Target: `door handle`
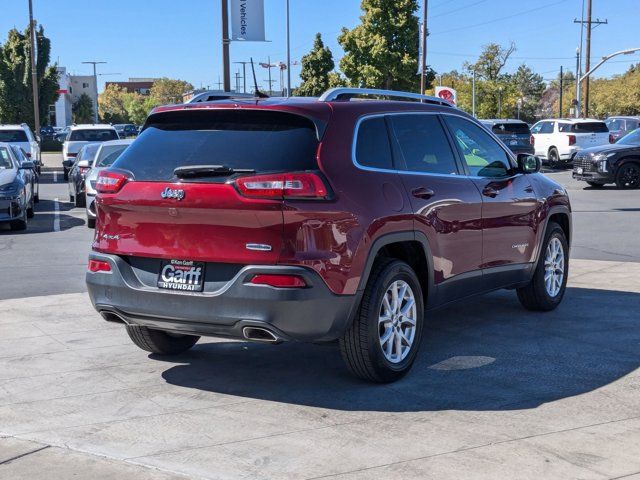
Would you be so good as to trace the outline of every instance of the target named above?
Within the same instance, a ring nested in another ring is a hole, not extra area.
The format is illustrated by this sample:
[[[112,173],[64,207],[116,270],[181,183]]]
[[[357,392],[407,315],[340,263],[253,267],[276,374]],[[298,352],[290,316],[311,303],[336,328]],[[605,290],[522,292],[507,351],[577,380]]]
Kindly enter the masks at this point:
[[[411,192],[414,197],[424,199],[429,199],[435,195],[435,193],[433,190],[423,187],[414,188]]]
[[[489,186],[486,186],[482,191],[482,195],[489,197],[494,198],[499,195],[499,190]]]

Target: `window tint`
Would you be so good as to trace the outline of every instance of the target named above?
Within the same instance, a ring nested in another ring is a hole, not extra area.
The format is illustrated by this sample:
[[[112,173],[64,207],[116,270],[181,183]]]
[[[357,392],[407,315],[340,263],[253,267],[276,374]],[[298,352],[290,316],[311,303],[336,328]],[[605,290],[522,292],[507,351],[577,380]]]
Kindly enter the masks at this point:
[[[383,116],[369,119],[363,121],[358,128],[356,147],[356,160],[360,165],[368,167],[384,169],[393,169],[391,152],[386,124]]]
[[[395,135],[399,144],[406,164],[407,170],[416,172],[446,174],[457,174],[457,167],[453,152],[448,142],[444,129],[436,115],[395,115],[390,117]]]
[[[206,111],[179,111],[162,113],[151,116],[143,132],[116,161],[113,166],[131,171],[137,181],[166,181],[174,179],[174,171],[177,167],[197,165],[223,165],[233,169],[251,169],[257,172],[298,171],[318,169],[316,158],[318,143],[314,124],[306,118],[293,114],[260,110],[235,110],[221,109]],[[210,181],[224,181],[224,177],[215,177]]]
[[[555,122],[542,122],[541,127],[538,133],[543,134],[550,134],[554,132],[554,130]]]
[[[624,130],[624,120],[620,119],[610,119],[605,122],[605,123],[609,129],[614,131],[617,130]]]
[[[536,123],[531,129],[531,133],[538,134],[542,126],[542,123]]]
[[[71,141],[79,141],[100,142],[119,139],[115,129],[88,129],[86,130],[74,130],[70,132],[68,140]]]
[[[0,147],[0,169],[9,169],[13,168],[13,164],[10,156],[8,150],[4,147]]]
[[[25,131],[21,130],[0,130],[0,142],[5,142],[9,143],[14,142],[27,142],[29,141]]]
[[[609,130],[604,122],[583,122],[581,123],[573,124],[571,131],[577,133],[608,133]]]
[[[106,145],[101,148],[97,158],[95,160],[95,167],[108,167],[112,165],[120,156],[125,150],[129,145]]]
[[[446,115],[445,118],[448,125],[451,130],[458,148],[468,167],[470,174],[474,176],[491,177],[501,177],[509,175],[511,168],[511,164],[508,155],[492,137],[481,127],[471,122],[460,117]]]
[[[492,130],[494,134],[501,135],[515,135],[524,134],[529,135],[530,131],[529,126],[525,123],[501,123],[493,125]]]

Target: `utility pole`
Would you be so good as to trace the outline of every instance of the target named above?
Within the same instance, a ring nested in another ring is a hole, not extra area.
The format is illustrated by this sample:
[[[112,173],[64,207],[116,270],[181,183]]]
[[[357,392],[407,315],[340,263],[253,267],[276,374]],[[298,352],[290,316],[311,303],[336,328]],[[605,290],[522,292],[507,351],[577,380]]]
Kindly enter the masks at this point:
[[[238,70],[235,74],[235,84],[236,88],[235,92],[238,93],[240,89],[240,71]]]
[[[250,62],[242,61],[236,61],[238,62],[234,62],[234,64],[240,64],[242,65],[243,73],[242,78],[243,76],[243,93],[247,93],[246,86],[246,65],[249,64],[250,64]]]
[[[230,58],[230,49],[229,26],[228,0],[221,0],[222,26],[222,39],[223,61],[224,92],[231,92]]]
[[[424,95],[426,88],[426,64],[427,34],[428,7],[428,0],[424,0],[423,21],[422,35],[421,42],[422,47],[421,58],[422,67],[421,72],[421,94]]]
[[[476,117],[476,72],[474,68],[473,72],[472,81],[472,113],[473,117]]]
[[[559,98],[559,113],[558,118],[562,118],[563,110],[563,86],[564,88],[563,81],[563,68],[561,65],[560,70],[560,82],[559,89],[560,87]]]
[[[218,82],[216,83],[218,90],[221,90],[223,85],[222,81],[221,80],[219,75],[218,78]]]
[[[32,90],[34,109],[34,122],[35,134],[37,138],[40,138],[40,123],[39,100],[38,82],[37,73],[37,68],[35,54],[36,56],[35,33],[35,25],[33,19],[33,13],[32,0],[29,0],[29,13],[30,35],[30,56],[32,75]]]
[[[580,81],[581,73],[580,68],[581,64],[580,57],[580,46],[576,50],[576,97],[574,101],[574,118],[580,118]]]
[[[83,64],[89,64],[93,65],[93,73],[95,90],[94,107],[94,123],[98,124],[98,86],[97,77],[96,64],[105,64],[108,62],[100,61],[84,61]]]
[[[502,118],[502,94],[503,90],[502,87],[498,87],[498,118]]]
[[[599,20],[601,19],[592,20],[592,0],[587,0],[587,20],[574,20],[574,23],[580,23],[582,29],[586,24],[585,68],[585,72],[590,71],[591,37],[593,25],[597,25],[608,24],[608,20]],[[584,81],[584,92],[584,116],[588,118],[589,112],[589,76]]]
[[[287,58],[287,62],[286,66],[287,72],[287,97],[291,97],[291,60],[290,37],[290,9],[289,0],[286,0],[286,26]]]

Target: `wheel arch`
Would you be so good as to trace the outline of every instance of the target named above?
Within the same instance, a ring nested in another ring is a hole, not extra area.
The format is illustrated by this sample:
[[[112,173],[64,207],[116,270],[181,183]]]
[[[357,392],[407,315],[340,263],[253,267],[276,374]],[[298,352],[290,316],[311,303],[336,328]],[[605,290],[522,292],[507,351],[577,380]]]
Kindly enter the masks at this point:
[[[563,230],[570,250],[572,238],[572,219],[570,209],[563,205],[558,205],[550,208],[547,214],[541,238],[536,261],[536,266],[542,254],[542,243],[546,236],[549,225],[551,222],[559,224]]]

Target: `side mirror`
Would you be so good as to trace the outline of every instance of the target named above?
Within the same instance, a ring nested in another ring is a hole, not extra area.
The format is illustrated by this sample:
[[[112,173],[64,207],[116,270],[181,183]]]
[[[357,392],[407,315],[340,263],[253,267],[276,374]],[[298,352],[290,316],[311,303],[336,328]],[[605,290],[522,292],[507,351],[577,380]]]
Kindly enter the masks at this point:
[[[90,166],[88,160],[82,160],[78,162],[77,167],[82,168],[89,168]]]
[[[20,169],[29,169],[34,170],[35,168],[35,164],[31,161],[25,161],[20,165]]]
[[[541,168],[541,163],[540,159],[536,156],[528,154],[518,154],[517,157],[518,168],[521,173],[528,174],[536,173],[540,172]]]

